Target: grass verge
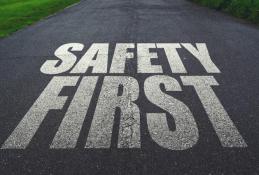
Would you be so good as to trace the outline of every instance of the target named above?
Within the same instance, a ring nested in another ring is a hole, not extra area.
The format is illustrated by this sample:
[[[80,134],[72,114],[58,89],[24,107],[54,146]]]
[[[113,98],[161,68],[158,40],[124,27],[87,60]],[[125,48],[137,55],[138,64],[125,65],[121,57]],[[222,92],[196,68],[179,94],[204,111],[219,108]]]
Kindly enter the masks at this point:
[[[81,1],[79,0],[0,0],[0,37],[4,37],[9,35],[14,32],[37,21],[66,7],[72,4]]]
[[[259,24],[259,0],[190,0],[196,2],[197,2],[205,6],[219,10],[221,10],[229,13],[237,17],[245,19],[257,24]]]

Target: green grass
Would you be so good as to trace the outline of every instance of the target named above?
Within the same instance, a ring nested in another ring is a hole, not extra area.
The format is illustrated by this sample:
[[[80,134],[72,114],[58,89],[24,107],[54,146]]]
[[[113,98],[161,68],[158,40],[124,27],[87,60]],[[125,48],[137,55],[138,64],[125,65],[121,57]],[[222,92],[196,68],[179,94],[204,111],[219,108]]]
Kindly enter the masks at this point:
[[[237,17],[246,19],[252,22],[259,24],[259,0],[193,0],[191,1],[197,2],[201,4],[209,7],[227,12]]]
[[[81,0],[0,0],[0,37],[4,37],[24,27],[34,23],[35,22],[49,15],[54,13],[59,10],[63,9],[68,6]]]

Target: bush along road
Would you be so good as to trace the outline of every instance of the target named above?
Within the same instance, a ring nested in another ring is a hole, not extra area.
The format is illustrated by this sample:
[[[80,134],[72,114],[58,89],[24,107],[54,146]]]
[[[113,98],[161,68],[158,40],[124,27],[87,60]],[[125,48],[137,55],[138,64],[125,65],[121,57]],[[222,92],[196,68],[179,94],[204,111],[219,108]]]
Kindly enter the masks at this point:
[[[205,6],[219,10],[221,10],[231,14],[237,17],[245,19],[257,24],[259,24],[259,0],[190,0],[199,3]]]

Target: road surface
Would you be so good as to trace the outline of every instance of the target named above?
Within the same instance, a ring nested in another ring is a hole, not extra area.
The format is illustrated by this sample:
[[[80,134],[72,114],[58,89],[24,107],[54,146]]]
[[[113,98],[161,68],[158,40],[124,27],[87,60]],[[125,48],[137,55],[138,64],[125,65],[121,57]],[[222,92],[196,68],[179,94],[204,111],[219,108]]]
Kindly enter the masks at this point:
[[[259,146],[259,31],[258,27],[216,11],[205,8],[184,0],[92,0],[82,0],[80,3],[20,31],[0,41],[0,162],[1,174],[130,174],[259,174]],[[58,59],[64,59],[53,66],[45,64]],[[85,60],[79,59],[84,55]]]

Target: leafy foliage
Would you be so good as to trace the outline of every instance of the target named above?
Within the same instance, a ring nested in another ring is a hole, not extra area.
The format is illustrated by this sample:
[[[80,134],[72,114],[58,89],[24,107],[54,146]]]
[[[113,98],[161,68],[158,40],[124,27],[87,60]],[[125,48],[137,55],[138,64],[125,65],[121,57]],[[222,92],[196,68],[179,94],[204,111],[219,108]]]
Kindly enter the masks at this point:
[[[259,23],[259,0],[191,0],[197,2],[205,6],[207,6],[216,9],[225,11],[230,13],[235,16],[242,18],[247,19],[253,22],[258,23]]]

